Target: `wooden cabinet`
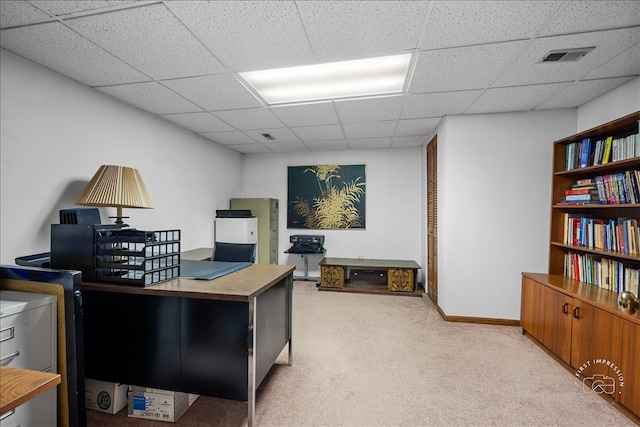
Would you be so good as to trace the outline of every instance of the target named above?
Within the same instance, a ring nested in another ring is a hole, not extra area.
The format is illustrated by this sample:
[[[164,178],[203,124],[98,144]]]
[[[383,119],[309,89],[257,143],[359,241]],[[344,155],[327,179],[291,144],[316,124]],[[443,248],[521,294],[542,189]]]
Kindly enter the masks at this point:
[[[279,204],[278,199],[266,198],[235,198],[230,200],[230,209],[236,209],[251,210],[252,214],[258,219],[258,263],[263,264],[278,264],[278,218]]]
[[[617,306],[615,293],[562,276],[545,274],[523,273],[522,284],[521,324],[523,332],[532,337],[564,363],[566,367],[587,381],[585,387],[594,385],[589,379],[600,379],[605,381],[605,388],[600,392],[618,401],[634,414],[640,417],[640,366],[637,362],[640,351],[640,317],[627,315],[621,312]]]
[[[614,140],[632,140],[638,137],[640,111],[554,142],[548,273],[543,274],[523,273],[522,281],[521,328],[584,381],[584,387],[617,401],[636,417],[640,416],[640,312],[632,316],[622,312],[617,305],[618,290],[636,290],[640,268],[640,245],[637,226],[640,221],[640,174],[634,173],[640,169],[640,143],[635,142],[633,152],[615,145]],[[603,151],[593,149],[580,158],[587,139],[594,147],[598,141],[612,140],[611,150],[619,150],[604,161],[598,161]],[[579,193],[580,187],[583,192],[594,191],[591,201],[568,201],[566,196]],[[611,180],[604,189],[609,197],[603,203],[597,183],[600,179]],[[617,197],[611,197],[614,191],[618,192]]]

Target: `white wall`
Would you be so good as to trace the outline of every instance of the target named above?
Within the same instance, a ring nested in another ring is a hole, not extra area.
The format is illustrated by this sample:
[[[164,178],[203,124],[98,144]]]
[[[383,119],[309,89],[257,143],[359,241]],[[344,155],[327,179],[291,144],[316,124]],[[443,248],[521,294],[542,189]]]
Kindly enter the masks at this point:
[[[421,194],[423,190],[421,148],[412,148],[384,150],[367,150],[328,152],[304,152],[281,154],[248,154],[243,156],[243,192],[241,197],[274,198],[280,200],[279,219],[279,264],[296,265],[295,276],[302,276],[304,269],[302,256],[283,253],[290,247],[289,236],[293,234],[320,234],[325,236],[326,257],[353,257],[362,256],[367,258],[416,260],[423,268],[421,255],[423,211]],[[333,230],[287,229],[286,207],[287,199],[287,166],[317,165],[318,164],[366,164],[366,230]],[[318,276],[320,256],[312,255],[308,257],[310,276]]]
[[[640,76],[623,85],[585,104],[578,109],[578,124],[576,132],[581,132],[618,118],[640,110]]]
[[[446,315],[504,319],[519,319],[521,271],[547,272],[553,141],[575,132],[576,109],[566,110],[460,116],[448,117],[438,131],[438,303]]]
[[[59,222],[58,210],[77,207],[73,202],[101,164],[113,164],[133,167],[139,169],[155,206],[152,210],[123,209],[130,225],[143,230],[182,229],[182,250],[213,246],[213,222],[216,209],[227,209],[229,198],[239,195],[241,187],[241,155],[226,148],[67,78],[4,50],[0,50],[1,135],[0,150],[1,163],[0,174],[0,263],[13,265],[15,257],[50,251],[50,224]],[[115,215],[114,208],[101,208],[102,222],[111,222],[108,215]]]

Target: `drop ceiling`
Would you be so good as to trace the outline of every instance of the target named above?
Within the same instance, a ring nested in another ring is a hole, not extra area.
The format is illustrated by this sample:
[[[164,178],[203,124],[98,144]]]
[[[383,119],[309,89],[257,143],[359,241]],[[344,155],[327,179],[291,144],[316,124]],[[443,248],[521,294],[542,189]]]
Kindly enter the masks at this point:
[[[242,153],[310,151],[414,147],[429,141],[444,116],[578,107],[640,75],[640,1],[118,1],[44,1],[4,0],[0,1],[0,46],[61,74]],[[397,54],[413,53],[408,80],[402,95],[336,100],[302,104],[269,106],[241,80],[239,72]],[[591,47],[595,48],[578,61],[541,62],[551,51]]]

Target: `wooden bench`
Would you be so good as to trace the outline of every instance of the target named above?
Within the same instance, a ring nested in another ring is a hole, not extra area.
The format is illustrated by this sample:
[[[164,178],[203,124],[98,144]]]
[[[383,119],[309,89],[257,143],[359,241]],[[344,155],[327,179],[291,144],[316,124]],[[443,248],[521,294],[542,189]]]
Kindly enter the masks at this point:
[[[341,290],[355,292],[380,293],[415,293],[417,289],[416,282],[417,270],[421,268],[415,261],[399,260],[342,258],[323,258],[319,263],[321,271],[320,290]]]

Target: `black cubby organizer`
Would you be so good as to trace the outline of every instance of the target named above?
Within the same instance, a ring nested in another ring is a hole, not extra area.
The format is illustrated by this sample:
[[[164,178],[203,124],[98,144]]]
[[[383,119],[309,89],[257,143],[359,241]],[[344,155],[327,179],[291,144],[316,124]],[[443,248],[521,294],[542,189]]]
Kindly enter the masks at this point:
[[[96,280],[100,281],[142,286],[147,286],[180,277],[180,230],[145,231],[126,228],[119,229],[96,229],[94,242],[95,266]]]

